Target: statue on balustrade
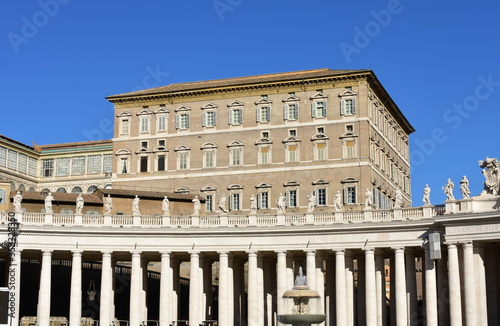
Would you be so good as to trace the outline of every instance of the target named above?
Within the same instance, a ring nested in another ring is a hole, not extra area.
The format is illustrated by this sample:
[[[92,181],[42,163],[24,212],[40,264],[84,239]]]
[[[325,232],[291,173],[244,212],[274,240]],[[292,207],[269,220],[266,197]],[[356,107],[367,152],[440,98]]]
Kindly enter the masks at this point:
[[[399,189],[396,190],[396,191],[394,207],[397,208],[401,208],[403,204],[403,200],[402,191]]]
[[[280,193],[277,200],[276,201],[278,212],[276,213],[280,214],[284,214],[285,212],[286,203],[286,199],[284,195],[281,193]]]
[[[132,209],[133,215],[141,215],[139,207],[140,199],[138,196],[139,195],[136,195],[132,203]]]
[[[423,196],[423,202],[425,206],[431,205],[430,199],[430,195],[431,189],[428,185],[427,183],[424,189]]]
[[[194,196],[196,197],[191,201],[194,203],[193,212],[192,216],[199,216],[201,206],[200,199],[199,201],[198,196]]]
[[[315,197],[314,192],[312,192],[307,196],[308,202],[307,214],[308,213],[312,213],[314,211],[316,204],[316,195]]]
[[[464,199],[469,198],[471,193],[469,189],[469,182],[465,175],[460,182],[460,187],[461,193]]]
[[[482,195],[488,194],[491,195],[500,195],[500,175],[499,171],[500,163],[497,158],[487,158],[483,161],[479,161],[479,164],[482,169],[482,173],[486,179],[484,183],[484,189],[481,194]]]
[[[368,188],[366,188],[365,193],[365,208],[371,208],[373,205],[373,196],[372,191]]]
[[[226,206],[226,202],[227,200],[225,194],[223,194],[219,200],[218,205],[219,210],[223,213],[227,213]]]
[[[169,208],[169,200],[166,195],[162,202],[162,208],[163,214],[164,216],[168,216],[170,215]]]
[[[76,201],[76,214],[82,214],[83,206],[84,208],[84,200],[81,193],[80,193],[77,198]]]
[[[342,198],[340,191],[336,191],[338,192],[334,195],[334,207],[336,211],[341,211],[342,209],[341,197]]]
[[[112,211],[113,206],[112,203],[112,197],[111,199],[110,194],[108,194],[107,198],[106,196],[105,207],[105,215],[110,215]]]
[[[250,211],[251,213],[255,213],[257,209],[257,200],[253,193],[250,198]]]
[[[446,201],[455,200],[455,198],[453,194],[454,187],[454,183],[452,182],[450,178],[448,178],[446,185],[443,187],[441,188],[443,189],[446,196]]]
[[[22,213],[22,209],[21,204],[23,198],[20,192],[21,191],[17,191],[17,192],[13,199],[14,211],[16,213]]]
[[[48,192],[50,193],[45,197],[45,214],[51,214],[53,213],[52,204],[53,198],[52,193]]]

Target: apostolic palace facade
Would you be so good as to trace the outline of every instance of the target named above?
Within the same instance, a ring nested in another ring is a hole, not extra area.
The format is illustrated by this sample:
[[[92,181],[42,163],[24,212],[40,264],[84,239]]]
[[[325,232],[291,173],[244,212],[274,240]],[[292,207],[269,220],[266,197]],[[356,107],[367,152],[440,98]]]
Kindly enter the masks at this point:
[[[319,304],[310,308],[313,313],[327,316],[322,325],[497,325],[500,318],[500,224],[499,161],[488,158],[480,163],[486,180],[482,194],[470,194],[466,178],[460,182],[461,199],[454,199],[452,181],[446,186],[447,200],[443,205],[431,205],[429,189],[424,189],[424,206],[411,208],[409,138],[414,129],[371,70],[314,70],[175,84],[107,97],[115,108],[114,137],[109,140],[30,146],[0,135],[0,315],[0,325],[95,325],[200,325],[281,326],[277,316],[291,313],[292,307],[282,300],[283,294],[294,287],[295,276],[303,269],[308,288],[319,293]]]

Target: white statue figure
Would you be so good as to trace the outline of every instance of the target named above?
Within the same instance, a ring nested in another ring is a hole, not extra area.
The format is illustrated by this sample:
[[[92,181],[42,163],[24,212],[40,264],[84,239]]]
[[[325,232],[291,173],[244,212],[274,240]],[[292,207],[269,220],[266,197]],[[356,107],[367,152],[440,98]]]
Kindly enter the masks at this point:
[[[402,191],[399,189],[396,190],[396,191],[394,207],[399,208],[403,207],[402,206]]]
[[[48,214],[52,214],[53,212],[52,208],[52,204],[53,198],[52,193],[48,192],[50,193],[45,197],[45,213]]]
[[[481,195],[487,194],[494,195],[500,195],[500,169],[499,171],[500,162],[495,158],[487,158],[483,161],[479,161],[479,166],[483,169],[482,172],[485,178],[484,186],[484,190],[482,191]]]
[[[162,208],[163,214],[164,216],[168,216],[170,215],[169,208],[169,201],[167,197],[168,196],[165,196],[162,202]]]
[[[285,196],[281,193],[280,193],[277,200],[276,201],[278,212],[278,214],[284,214],[285,212],[286,205],[286,201]]]
[[[334,207],[336,211],[341,211],[342,209],[341,199],[341,195],[340,191],[336,191],[338,192],[334,195]]]
[[[227,200],[225,195],[223,194],[219,200],[218,203],[218,207],[222,213],[227,213],[226,206],[226,202]]]
[[[139,208],[140,198],[136,195],[132,203],[132,209],[133,215],[141,215]]]
[[[471,193],[469,189],[469,182],[465,175],[460,182],[460,187],[461,193],[464,199],[469,198]]]
[[[365,208],[371,208],[373,205],[373,196],[372,191],[368,188],[366,188],[365,193]]]
[[[444,187],[441,188],[443,189],[446,196],[446,200],[448,201],[451,200],[455,200],[453,193],[454,188],[454,184],[449,177],[446,184]]]
[[[199,201],[198,196],[195,196],[195,198],[191,200],[194,204],[193,210],[193,214],[191,215],[198,216],[200,211],[201,206],[200,199]]]
[[[82,214],[82,210],[84,206],[84,200],[80,192],[76,200],[76,214]]]
[[[307,196],[308,202],[308,206],[307,211],[308,213],[312,213],[313,212],[316,205],[316,195],[315,197],[314,192],[312,192]]]
[[[21,204],[23,198],[20,192],[21,191],[17,191],[17,192],[13,199],[14,211],[16,213],[22,213],[22,209]]]
[[[112,205],[112,197],[111,199],[110,194],[107,195],[105,202],[105,213],[106,215],[110,215],[112,211],[113,206]]]
[[[252,212],[256,212],[257,208],[257,201],[256,197],[252,194],[250,198],[250,211]]]
[[[430,194],[431,190],[427,183],[424,189],[423,196],[423,201],[424,205],[431,205],[430,198]]]

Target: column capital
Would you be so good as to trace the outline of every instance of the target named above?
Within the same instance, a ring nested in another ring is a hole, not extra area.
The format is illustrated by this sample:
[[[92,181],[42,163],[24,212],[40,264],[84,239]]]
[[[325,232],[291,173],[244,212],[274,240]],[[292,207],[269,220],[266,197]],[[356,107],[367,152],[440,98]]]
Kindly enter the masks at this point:
[[[54,250],[42,250],[42,256],[51,256],[53,251]]]
[[[249,250],[245,252],[249,255],[247,256],[255,256],[255,258],[258,254],[258,251],[254,250]]]
[[[228,257],[229,255],[228,251],[220,251],[216,252],[219,254],[219,257]]]
[[[344,249],[333,249],[333,250],[336,256],[337,255],[345,255],[346,250]]]
[[[200,252],[198,251],[188,251],[188,253],[189,253],[191,257],[200,257]]]
[[[467,247],[473,247],[473,242],[470,240],[466,241],[460,242],[464,248]]]
[[[77,255],[81,256],[83,252],[83,250],[73,249],[75,250],[71,250],[73,256],[79,256]]]
[[[161,251],[160,253],[161,257],[171,257],[171,252],[169,251]]]
[[[284,255],[286,256],[287,255],[287,251],[285,250],[278,250],[274,252],[278,255],[276,256]]]
[[[390,248],[393,249],[395,253],[404,253],[405,251],[405,247],[394,247]]]
[[[101,251],[101,253],[104,257],[104,255],[107,255],[111,256],[113,252],[114,251]]]
[[[315,249],[306,249],[303,251],[307,254],[305,255],[315,255],[316,251]]]
[[[457,244],[455,243],[445,243],[445,244],[449,250],[450,249],[457,248]]]
[[[365,256],[367,254],[375,254],[375,248],[372,248],[366,247],[361,249],[365,252]]]

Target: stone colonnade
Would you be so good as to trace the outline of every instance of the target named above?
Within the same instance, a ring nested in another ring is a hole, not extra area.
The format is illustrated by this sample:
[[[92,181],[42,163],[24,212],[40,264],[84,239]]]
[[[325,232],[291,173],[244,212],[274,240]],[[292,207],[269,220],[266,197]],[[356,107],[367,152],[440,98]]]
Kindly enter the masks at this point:
[[[281,297],[285,290],[293,288],[294,276],[300,266],[304,267],[308,286],[321,294],[323,300],[315,313],[324,313],[328,316],[324,325],[364,325],[369,326],[388,325],[453,325],[486,325],[489,318],[498,318],[498,296],[500,287],[498,249],[470,242],[449,243],[442,246],[443,259],[437,261],[431,260],[429,250],[425,247],[406,247],[349,249],[338,248],[297,251],[278,251],[250,250],[246,252],[221,251],[208,253],[196,251],[181,253],[163,251],[157,252],[161,274],[159,296],[156,303],[160,305],[159,326],[167,326],[178,320],[180,256],[189,261],[189,325],[199,325],[208,320],[217,319],[219,326],[237,325],[262,326],[276,326],[276,315],[290,313],[290,307],[285,307]],[[148,320],[148,304],[156,304],[147,301],[147,261],[145,253],[138,251],[131,251],[131,263],[129,319],[130,325],[139,325]],[[100,296],[100,325],[112,325],[115,318],[114,287],[114,268],[115,260],[113,251],[101,251],[102,264]],[[39,326],[50,326],[52,251],[41,251],[41,262],[40,285],[38,293],[37,322]],[[73,249],[72,254],[69,320],[70,325],[79,325],[82,315],[82,258],[85,252]],[[218,302],[212,292],[212,262],[218,262]],[[20,262],[21,249],[15,261]],[[15,300],[20,301],[18,291]],[[214,317],[214,308],[218,313]]]

